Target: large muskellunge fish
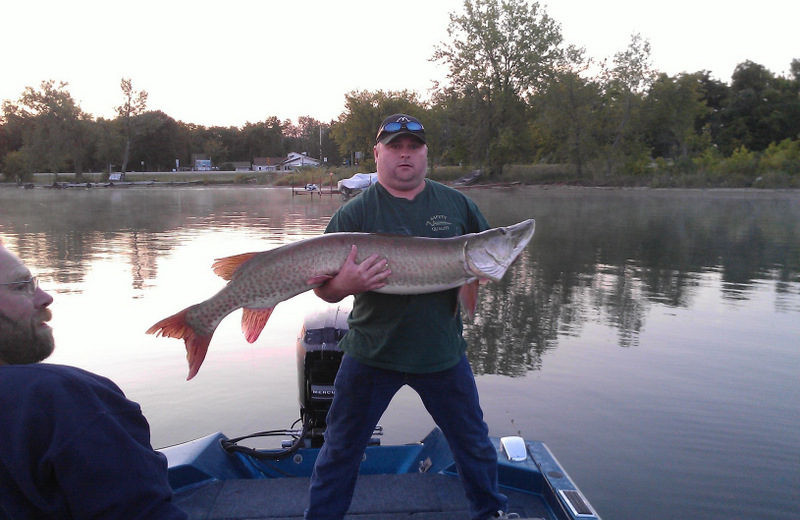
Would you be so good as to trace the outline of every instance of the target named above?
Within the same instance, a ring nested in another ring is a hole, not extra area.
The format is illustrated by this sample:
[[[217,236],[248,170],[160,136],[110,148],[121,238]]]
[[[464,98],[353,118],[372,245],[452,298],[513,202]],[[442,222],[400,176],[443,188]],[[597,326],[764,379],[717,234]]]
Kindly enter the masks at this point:
[[[213,267],[215,273],[230,282],[211,298],[160,321],[148,329],[146,333],[184,339],[189,367],[188,380],[195,376],[203,361],[215,329],[226,316],[238,308],[243,308],[242,328],[247,340],[252,343],[258,338],[275,306],[280,302],[320,285],[335,275],[344,263],[354,244],[357,248],[357,263],[374,254],[386,258],[391,269],[385,285],[376,292],[392,294],[422,294],[460,287],[461,300],[469,314],[474,312],[477,296],[477,287],[480,280],[499,281],[512,263],[524,249],[534,234],[535,222],[531,219],[513,225],[450,238],[432,238],[362,233],[331,233],[285,245],[268,251],[242,254],[216,260]]]

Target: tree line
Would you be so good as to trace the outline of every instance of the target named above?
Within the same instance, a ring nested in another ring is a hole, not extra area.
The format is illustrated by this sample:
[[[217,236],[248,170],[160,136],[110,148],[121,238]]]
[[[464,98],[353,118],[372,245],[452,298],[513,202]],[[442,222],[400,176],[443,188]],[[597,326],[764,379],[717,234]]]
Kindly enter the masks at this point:
[[[162,111],[147,109],[147,91],[135,91],[130,79],[122,78],[121,83],[121,104],[116,109],[117,115],[114,119],[94,118],[82,111],[70,94],[66,83],[51,80],[42,82],[39,88],[27,87],[17,102],[3,102],[0,125],[0,164],[7,178],[27,180],[32,172],[74,172],[79,175],[84,172],[125,171],[165,171],[191,167],[193,157],[210,158],[215,165],[221,166],[236,161],[251,161],[256,157],[285,157],[289,151],[304,151],[316,157],[320,151],[320,129],[329,127],[310,117],[300,117],[297,124],[273,116],[256,123],[248,123],[241,127],[205,126],[177,121]],[[340,156],[327,131],[322,132],[322,152],[338,162]]]
[[[305,115],[295,123],[274,116],[238,127],[205,126],[177,121],[161,111],[147,110],[147,92],[134,89],[130,79],[121,80],[121,102],[114,119],[95,118],[81,110],[64,84],[46,80],[37,88],[27,87],[17,101],[4,101],[0,118],[0,169],[8,179],[25,180],[31,172],[165,170],[190,165],[193,156],[203,155],[218,165],[262,157],[281,157],[293,150],[324,159],[331,165],[360,161],[363,172],[372,168],[371,153],[377,122],[392,112],[414,113],[424,122],[429,140],[429,156],[433,167],[451,165],[481,169],[497,177],[511,165],[562,165],[556,179],[600,184],[660,175],[669,178],[700,173],[721,183],[748,185],[766,176],[778,185],[798,186],[800,174],[800,60],[793,59],[787,76],[778,75],[759,64],[745,60],[734,69],[730,82],[714,79],[708,71],[685,72],[672,76],[658,71],[651,65],[649,41],[634,33],[627,47],[605,61],[589,57],[585,50],[564,42],[560,24],[548,15],[543,5],[525,0],[465,0],[462,12],[451,13],[447,40],[436,46],[430,59],[447,66],[447,81],[433,87],[427,100],[414,91],[353,91],[345,94],[345,109],[337,119],[326,123]]]

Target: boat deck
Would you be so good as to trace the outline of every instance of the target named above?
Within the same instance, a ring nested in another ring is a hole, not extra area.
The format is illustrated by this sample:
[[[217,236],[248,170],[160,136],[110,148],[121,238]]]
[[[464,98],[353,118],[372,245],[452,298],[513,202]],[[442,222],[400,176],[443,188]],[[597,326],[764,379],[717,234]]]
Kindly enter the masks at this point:
[[[353,520],[397,520],[404,519],[425,520],[469,520],[468,505],[458,477],[446,474],[410,473],[397,474],[361,475],[358,480],[352,504],[346,519]],[[174,499],[177,505],[187,512],[191,520],[248,520],[271,519],[293,520],[302,519],[307,503],[308,478],[304,477],[266,479],[239,479],[215,481],[193,489],[178,492]],[[502,493],[509,497],[509,510],[525,518],[554,519],[553,513],[541,496],[503,488]]]
[[[248,520],[271,519],[294,520],[301,519],[308,504],[309,481],[319,452],[319,448],[301,447],[291,454],[251,450],[228,453],[222,443],[228,439],[221,432],[164,449],[169,465],[169,477],[174,493],[174,501],[193,520]],[[420,443],[401,445],[374,445],[366,448],[350,509],[346,518],[350,520],[444,520],[469,520],[468,503],[442,431],[435,429]],[[500,439],[492,437],[498,453],[498,477],[501,492],[509,498],[508,512],[517,514],[523,519],[572,520],[600,520],[596,514],[544,443],[510,436],[504,448]]]

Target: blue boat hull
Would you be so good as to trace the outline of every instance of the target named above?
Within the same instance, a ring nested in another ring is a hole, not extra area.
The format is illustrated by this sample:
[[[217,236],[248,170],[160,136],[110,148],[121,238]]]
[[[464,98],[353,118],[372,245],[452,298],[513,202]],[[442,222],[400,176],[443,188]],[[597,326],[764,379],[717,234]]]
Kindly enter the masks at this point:
[[[228,453],[222,446],[225,435],[216,434],[161,450],[168,458],[170,483],[175,491],[175,502],[193,518],[214,519],[301,518],[307,503],[308,483],[319,448],[301,448],[281,460],[262,460],[243,453]],[[371,446],[366,449],[352,506],[347,517],[361,520],[411,517],[429,520],[468,519],[467,506],[447,443],[439,430],[435,428],[420,444]],[[498,439],[493,439],[498,453],[498,474],[502,492],[509,496],[510,510],[525,518],[544,518],[561,520],[598,519],[597,515],[544,443],[537,441],[525,441],[524,460],[510,461]]]

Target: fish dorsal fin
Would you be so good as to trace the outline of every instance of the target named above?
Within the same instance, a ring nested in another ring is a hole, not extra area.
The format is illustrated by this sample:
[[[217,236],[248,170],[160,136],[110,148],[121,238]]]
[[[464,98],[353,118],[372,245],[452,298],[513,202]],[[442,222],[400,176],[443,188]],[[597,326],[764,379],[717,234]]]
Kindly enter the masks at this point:
[[[240,266],[258,254],[257,252],[253,252],[249,253],[245,253],[222,258],[216,259],[212,266],[214,273],[226,280],[231,280],[234,274]]]
[[[267,322],[275,307],[271,308],[259,309],[243,308],[242,323],[242,330],[246,339],[250,344],[256,341]]]

